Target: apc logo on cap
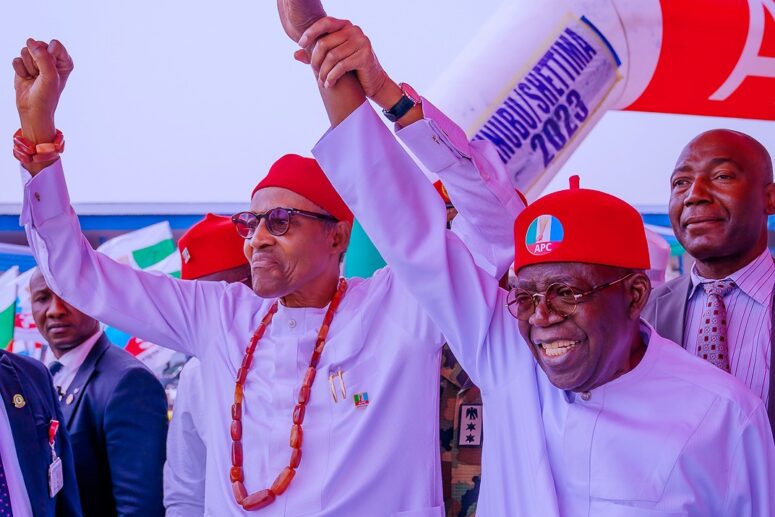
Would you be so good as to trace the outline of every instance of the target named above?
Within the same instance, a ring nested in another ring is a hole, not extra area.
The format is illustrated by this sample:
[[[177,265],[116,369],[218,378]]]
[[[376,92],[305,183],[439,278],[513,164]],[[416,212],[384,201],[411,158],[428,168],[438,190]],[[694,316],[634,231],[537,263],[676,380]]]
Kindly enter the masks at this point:
[[[530,253],[537,256],[545,255],[558,249],[562,242],[564,237],[564,230],[560,220],[551,215],[541,215],[532,221],[528,228],[525,240],[526,246]]]

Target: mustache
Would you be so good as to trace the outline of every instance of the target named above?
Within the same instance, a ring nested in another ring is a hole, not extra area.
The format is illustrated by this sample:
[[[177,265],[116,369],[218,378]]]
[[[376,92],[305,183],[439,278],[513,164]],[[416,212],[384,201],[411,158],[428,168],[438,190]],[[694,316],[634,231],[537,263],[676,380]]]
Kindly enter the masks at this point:
[[[251,267],[257,267],[261,265],[272,264],[280,264],[280,261],[276,255],[276,254],[270,251],[255,251],[250,260]]]

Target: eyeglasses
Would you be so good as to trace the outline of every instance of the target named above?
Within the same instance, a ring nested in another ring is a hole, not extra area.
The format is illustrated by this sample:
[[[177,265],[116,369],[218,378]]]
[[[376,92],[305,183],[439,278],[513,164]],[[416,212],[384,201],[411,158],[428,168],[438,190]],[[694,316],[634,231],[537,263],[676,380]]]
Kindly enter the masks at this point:
[[[616,280],[595,286],[585,292],[563,283],[552,283],[543,293],[533,293],[524,289],[516,288],[511,290],[508,295],[506,304],[512,316],[521,321],[528,321],[535,311],[540,302],[540,298],[543,298],[548,310],[564,318],[568,317],[575,313],[578,304],[585,298],[597,292],[617,284],[630,277],[635,273],[630,273],[625,276]]]
[[[297,215],[320,220],[336,222],[338,220],[333,216],[292,208],[275,207],[263,213],[258,214],[248,211],[240,212],[232,216],[232,221],[238,234],[245,239],[252,239],[262,219],[265,219],[265,226],[269,233],[275,236],[282,236],[287,232],[290,226],[291,217]]]

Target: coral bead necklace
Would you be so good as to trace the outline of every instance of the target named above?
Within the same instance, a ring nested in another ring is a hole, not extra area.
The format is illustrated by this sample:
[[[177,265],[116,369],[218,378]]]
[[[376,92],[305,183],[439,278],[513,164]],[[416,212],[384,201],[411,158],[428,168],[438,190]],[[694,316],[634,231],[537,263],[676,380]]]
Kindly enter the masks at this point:
[[[344,278],[340,278],[336,291],[330,303],[318,333],[317,341],[304,376],[292,417],[290,440],[291,453],[289,463],[279,474],[270,488],[248,494],[244,485],[242,435],[242,406],[244,395],[244,384],[253,360],[253,354],[278,308],[278,301],[274,302],[254,333],[246,350],[241,366],[238,371],[236,380],[230,432],[232,440],[230,480],[236,502],[246,510],[256,510],[267,506],[274,502],[277,496],[283,493],[289,486],[301,461],[302,428],[306,407],[311,395],[311,389],[330,325],[347,288],[347,283]]]

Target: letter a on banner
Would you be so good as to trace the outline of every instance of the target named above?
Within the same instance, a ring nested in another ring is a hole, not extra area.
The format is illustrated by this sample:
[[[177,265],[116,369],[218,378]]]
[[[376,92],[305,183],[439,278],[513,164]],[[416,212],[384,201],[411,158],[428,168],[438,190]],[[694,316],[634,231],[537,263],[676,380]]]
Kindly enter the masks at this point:
[[[663,37],[659,60],[650,82],[638,99],[625,109],[629,110],[775,120],[775,0],[708,0],[701,2],[662,0]]]
[[[749,25],[747,38],[741,55],[734,69],[723,85],[709,99],[718,100],[722,101],[728,98],[741,84],[747,77],[760,77],[775,78],[775,57],[763,56],[759,54],[765,40],[765,23],[767,19],[775,19],[775,0],[748,0],[749,8]]]

